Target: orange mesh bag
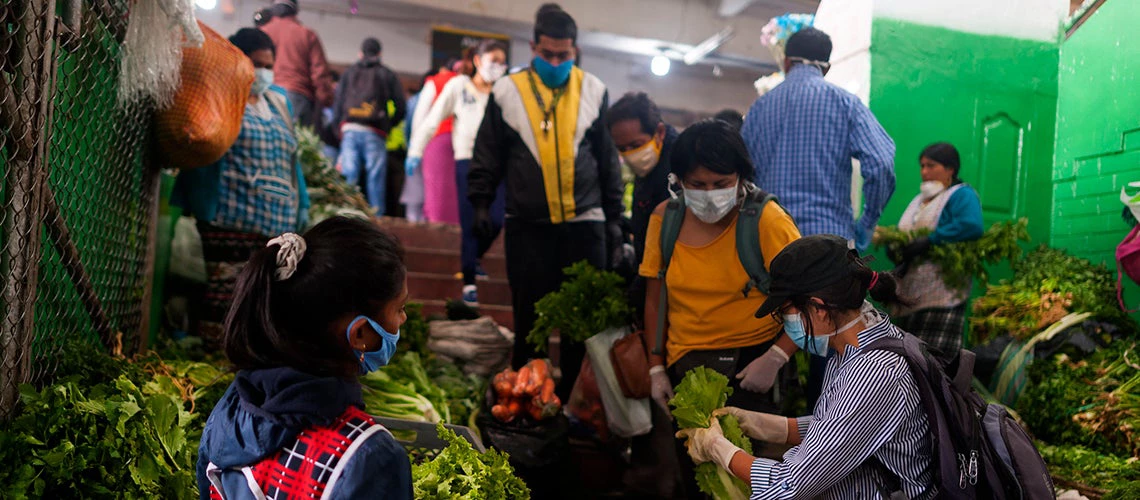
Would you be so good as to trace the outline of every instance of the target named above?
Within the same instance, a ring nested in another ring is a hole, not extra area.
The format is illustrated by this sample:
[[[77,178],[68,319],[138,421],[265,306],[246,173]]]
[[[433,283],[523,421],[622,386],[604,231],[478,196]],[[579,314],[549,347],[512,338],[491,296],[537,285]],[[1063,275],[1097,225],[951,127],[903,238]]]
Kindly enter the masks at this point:
[[[220,159],[237,139],[254,76],[252,63],[243,52],[205,25],[198,22],[206,40],[200,48],[184,48],[181,66],[181,82],[170,108],[157,112],[155,123],[159,151],[166,166],[184,169],[192,169],[208,165]]]

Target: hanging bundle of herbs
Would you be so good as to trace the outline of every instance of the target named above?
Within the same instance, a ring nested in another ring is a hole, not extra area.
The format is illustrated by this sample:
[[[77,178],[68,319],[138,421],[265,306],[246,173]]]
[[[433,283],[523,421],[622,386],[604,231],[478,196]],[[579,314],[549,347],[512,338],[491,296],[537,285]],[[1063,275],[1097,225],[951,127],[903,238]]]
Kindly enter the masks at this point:
[[[989,281],[987,267],[1007,261],[1016,261],[1022,254],[1019,242],[1028,241],[1027,219],[1021,218],[1017,222],[1007,221],[995,223],[977,240],[931,246],[930,250],[913,263],[931,262],[939,266],[943,278],[947,285],[957,288],[968,286],[973,278],[977,278],[983,282]],[[933,232],[929,229],[921,229],[913,231],[903,231],[894,226],[877,228],[874,239],[876,248],[884,248],[891,255],[897,255],[904,246],[921,237],[928,236]]]

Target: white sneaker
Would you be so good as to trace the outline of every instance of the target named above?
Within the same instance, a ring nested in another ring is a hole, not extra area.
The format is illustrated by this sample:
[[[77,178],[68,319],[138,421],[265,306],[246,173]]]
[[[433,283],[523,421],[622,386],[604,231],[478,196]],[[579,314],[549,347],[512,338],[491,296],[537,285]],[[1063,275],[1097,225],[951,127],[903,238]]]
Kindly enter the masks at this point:
[[[464,304],[470,307],[477,307],[479,306],[477,298],[477,289],[476,285],[464,285],[462,292],[462,300]]]

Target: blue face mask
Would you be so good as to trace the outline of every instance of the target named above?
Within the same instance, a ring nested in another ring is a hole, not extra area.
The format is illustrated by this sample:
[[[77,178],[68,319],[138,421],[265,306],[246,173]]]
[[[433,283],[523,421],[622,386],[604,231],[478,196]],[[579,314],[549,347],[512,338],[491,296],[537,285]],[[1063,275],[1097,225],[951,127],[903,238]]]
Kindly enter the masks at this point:
[[[551,64],[539,56],[535,56],[532,62],[532,66],[545,86],[552,88],[557,88],[563,86],[568,81],[573,65],[573,60],[568,60],[563,62],[557,66]]]
[[[813,335],[811,339],[812,343],[806,346],[807,336],[802,317],[798,314],[783,314],[784,328],[785,332],[798,348],[810,354],[825,357],[828,351],[828,336]]]
[[[801,314],[783,314],[784,328],[785,332],[798,348],[810,354],[822,357],[826,357],[829,352],[829,338],[837,334],[850,328],[864,318],[858,317],[830,334],[822,335],[816,334],[811,337],[811,344],[807,344],[807,335]]]
[[[361,319],[366,320],[377,333],[381,336],[382,342],[380,348],[375,351],[365,352],[358,351],[354,349],[353,354],[359,359],[362,373],[367,373],[375,371],[388,364],[392,356],[395,354],[397,343],[399,339],[399,329],[395,334],[387,332],[380,324],[368,317],[362,315],[356,317],[350,324],[346,332],[346,337],[351,344],[351,334],[352,326],[356,324]]]
[[[254,70],[255,78],[251,86],[251,95],[259,95],[265,92],[272,84],[274,80],[274,75],[273,70],[264,68],[257,68]]]

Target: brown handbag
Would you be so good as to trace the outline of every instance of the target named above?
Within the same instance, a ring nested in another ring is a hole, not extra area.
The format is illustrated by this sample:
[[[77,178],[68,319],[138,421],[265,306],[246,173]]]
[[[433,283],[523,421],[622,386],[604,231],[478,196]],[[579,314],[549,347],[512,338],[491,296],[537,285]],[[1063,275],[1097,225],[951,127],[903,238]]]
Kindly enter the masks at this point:
[[[649,374],[649,361],[643,331],[639,330],[615,342],[611,350],[611,361],[620,387],[625,397],[633,399],[643,399],[651,396],[651,382]]]

